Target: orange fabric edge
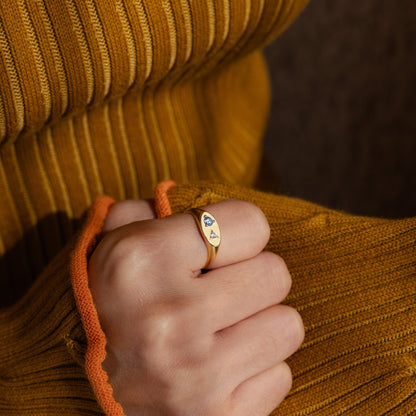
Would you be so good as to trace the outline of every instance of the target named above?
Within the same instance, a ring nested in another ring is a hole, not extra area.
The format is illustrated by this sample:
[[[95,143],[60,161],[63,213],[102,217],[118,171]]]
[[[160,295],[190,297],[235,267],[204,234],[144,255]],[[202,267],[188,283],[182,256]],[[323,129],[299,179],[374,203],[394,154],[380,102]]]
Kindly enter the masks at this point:
[[[91,385],[101,407],[108,416],[126,416],[120,404],[114,399],[112,387],[108,381],[108,376],[101,366],[106,356],[106,337],[100,325],[98,316],[89,287],[88,274],[88,258],[95,246],[96,238],[100,233],[109,209],[116,201],[112,198],[107,196],[101,196],[95,200],[89,212],[88,218],[82,231],[72,255],[70,267],[71,281],[75,299],[87,339],[88,344],[85,359],[85,369]],[[167,193],[170,188],[176,185],[175,181],[167,180],[158,184],[155,189],[155,209],[158,218],[166,217],[172,213]]]
[[[113,397],[113,390],[108,380],[108,376],[101,366],[106,356],[106,339],[100,325],[98,316],[89,287],[88,280],[88,257],[91,253],[94,247],[97,235],[100,233],[105,218],[111,205],[115,203],[115,200],[107,196],[103,196],[96,199],[90,210],[89,215],[72,255],[70,268],[72,285],[75,299],[88,342],[85,360],[85,369],[91,385],[96,396],[98,402],[106,414],[110,416],[125,416],[122,407]]]
[[[175,182],[171,180],[165,180],[157,185],[154,192],[155,200],[155,209],[157,218],[163,218],[167,216],[172,214],[172,212],[167,194],[170,188],[177,186]]]

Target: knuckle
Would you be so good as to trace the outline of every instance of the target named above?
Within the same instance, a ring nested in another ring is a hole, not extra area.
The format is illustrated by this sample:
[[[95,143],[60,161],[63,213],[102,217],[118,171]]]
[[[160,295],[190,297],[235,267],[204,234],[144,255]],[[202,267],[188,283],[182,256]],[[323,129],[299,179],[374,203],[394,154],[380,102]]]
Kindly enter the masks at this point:
[[[272,287],[277,287],[279,297],[286,297],[290,291],[292,284],[292,280],[289,272],[286,265],[285,261],[279,256],[271,252],[262,252],[261,257],[262,265],[264,269],[266,274],[272,281]]]
[[[160,243],[157,233],[152,234],[152,233],[145,230],[140,230],[140,232],[134,230],[121,238],[117,239],[113,244],[110,256],[113,262],[127,266],[129,270],[138,271],[149,268],[149,266],[154,266],[158,255],[157,253],[157,249]]]
[[[105,236],[90,259],[88,266],[89,284],[100,318],[107,322],[114,322],[121,319],[129,319],[136,314],[140,314],[159,302],[160,275],[157,264],[157,251],[158,241],[154,238],[149,237],[149,232],[140,233],[135,230],[119,230]],[[162,275],[166,278],[166,272]]]
[[[197,320],[195,317],[194,308],[180,299],[174,299],[153,305],[148,311],[143,323],[139,329],[141,336],[143,339],[142,344],[145,349],[150,352],[155,352],[162,358],[165,366],[185,366],[190,365],[198,360],[203,354],[204,349],[198,343],[197,328]]]
[[[142,345],[150,352],[159,351],[157,352],[171,351],[174,344],[176,331],[177,331],[179,326],[178,319],[174,312],[165,305],[156,304],[147,313],[148,316],[144,317],[139,328],[142,340]]]
[[[132,222],[137,221],[153,218],[153,214],[150,207],[148,202],[144,200],[126,200],[117,202],[112,205],[104,222],[102,232],[106,233],[114,229]]]
[[[234,199],[218,202],[218,204],[226,203],[227,211],[232,216],[238,216],[239,222],[244,223],[244,227],[250,230],[255,230],[256,238],[259,238],[265,245],[270,237],[270,227],[267,219],[263,211],[253,203],[246,201]]]
[[[121,201],[113,204],[110,208],[107,216],[105,219],[103,227],[103,232],[107,232],[118,227],[117,226],[122,223],[125,213],[126,209],[125,209],[127,201]]]
[[[242,206],[242,210],[241,211],[244,216],[246,221],[252,229],[255,229],[257,234],[261,235],[267,242],[270,236],[270,227],[267,219],[263,211],[256,205],[249,202],[244,201],[240,201]]]
[[[109,234],[100,242],[101,247],[99,265],[101,283],[109,292],[119,296],[123,299],[130,296],[136,298],[140,293],[140,299],[150,285],[157,282],[156,276],[159,270],[158,253],[158,249],[161,245],[160,239],[156,233],[152,234],[149,230],[138,230],[133,225],[132,229],[115,231],[113,234]],[[140,275],[140,279],[136,278]]]

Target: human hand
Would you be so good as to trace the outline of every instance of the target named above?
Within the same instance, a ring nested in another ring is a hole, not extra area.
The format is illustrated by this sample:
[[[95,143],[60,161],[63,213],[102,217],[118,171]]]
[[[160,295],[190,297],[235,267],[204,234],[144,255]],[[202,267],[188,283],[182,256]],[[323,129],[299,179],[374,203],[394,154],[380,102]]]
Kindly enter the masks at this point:
[[[278,304],[289,294],[291,278],[283,260],[275,254],[262,251],[268,240],[270,231],[265,217],[259,208],[249,203],[235,200],[227,200],[203,208],[215,215],[221,230],[221,246],[209,272],[200,277],[200,270],[207,258],[207,249],[192,216],[188,214],[178,214],[155,220],[150,205],[145,201],[125,201],[114,205],[109,212],[103,231],[105,235],[91,257],[89,264],[90,287],[107,341],[107,357],[103,366],[113,387],[115,399],[121,404],[126,415],[237,416],[266,416],[283,400],[291,386],[291,372],[284,360],[300,346],[304,336],[303,324],[299,315],[293,308]]]

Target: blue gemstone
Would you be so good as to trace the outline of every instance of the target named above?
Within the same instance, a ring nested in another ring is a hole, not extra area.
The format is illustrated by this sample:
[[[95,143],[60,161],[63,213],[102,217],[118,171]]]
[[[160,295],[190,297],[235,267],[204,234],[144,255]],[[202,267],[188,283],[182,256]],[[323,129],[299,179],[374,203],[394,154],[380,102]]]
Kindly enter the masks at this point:
[[[203,222],[204,220],[204,224],[207,226],[209,226],[213,225],[214,221],[211,217],[205,216]]]

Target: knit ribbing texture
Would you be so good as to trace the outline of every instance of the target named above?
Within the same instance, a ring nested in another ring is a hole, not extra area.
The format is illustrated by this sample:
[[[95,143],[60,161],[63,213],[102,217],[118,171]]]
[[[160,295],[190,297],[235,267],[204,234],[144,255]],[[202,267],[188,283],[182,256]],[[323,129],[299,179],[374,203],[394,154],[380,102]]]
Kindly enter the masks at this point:
[[[306,0],[142,0],[66,0],[0,1],[0,193],[2,197],[0,218],[0,305],[10,305],[18,299],[79,227],[80,219],[96,197],[105,194],[117,199],[152,197],[154,188],[161,180],[172,179],[182,183],[202,179],[219,179],[242,185],[252,185],[259,164],[262,138],[269,106],[269,87],[266,67],[259,48],[286,28],[306,4]]]
[[[87,342],[73,294],[69,270],[69,259],[75,243],[72,239],[60,252],[43,271],[29,291],[18,303],[9,308],[0,311],[0,414],[6,416],[50,416],[103,415],[84,369],[84,359],[87,347]]]

